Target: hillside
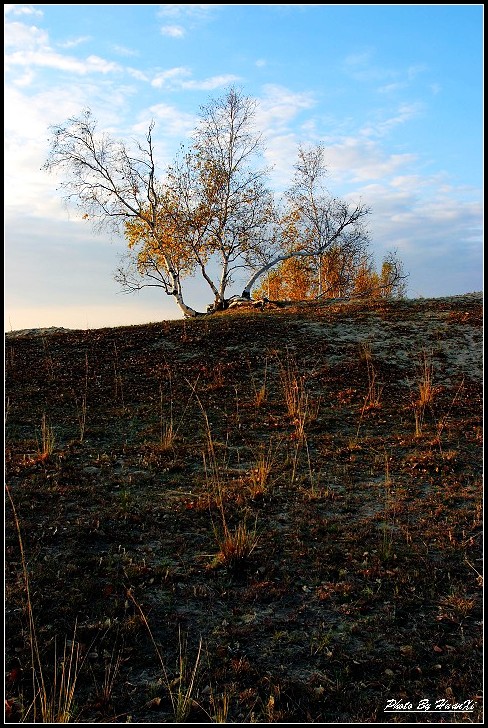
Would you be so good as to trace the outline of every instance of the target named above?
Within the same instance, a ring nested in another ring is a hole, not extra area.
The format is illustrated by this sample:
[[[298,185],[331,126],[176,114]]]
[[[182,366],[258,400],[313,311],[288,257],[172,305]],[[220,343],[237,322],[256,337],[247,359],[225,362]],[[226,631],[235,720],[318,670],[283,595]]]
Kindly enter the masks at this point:
[[[78,723],[279,722],[482,722],[482,294],[446,298],[390,301],[338,302],[256,310],[235,310],[193,320],[104,329],[9,332],[6,336],[6,602],[7,720],[41,723],[39,696],[32,707],[32,659],[48,686],[57,664],[58,691],[65,647],[79,668],[71,712]],[[414,704],[428,698],[434,712],[383,712],[391,700]]]

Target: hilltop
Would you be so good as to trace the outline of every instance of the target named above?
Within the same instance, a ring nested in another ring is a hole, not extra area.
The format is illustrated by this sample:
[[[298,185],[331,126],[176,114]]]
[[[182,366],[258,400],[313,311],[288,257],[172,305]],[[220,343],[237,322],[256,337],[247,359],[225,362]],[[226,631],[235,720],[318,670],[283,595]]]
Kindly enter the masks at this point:
[[[32,605],[41,662],[48,680],[64,643],[79,645],[81,667],[75,691],[76,722],[174,722],[179,705],[185,722],[480,722],[482,714],[482,293],[436,299],[340,301],[257,310],[238,309],[195,319],[91,330],[32,330],[6,333],[6,483],[18,516],[30,588],[28,600],[11,501],[6,501],[6,635],[8,716],[11,721],[28,720],[32,681],[28,604]],[[454,703],[471,700],[472,712],[384,713],[388,699],[413,702],[426,698]]]

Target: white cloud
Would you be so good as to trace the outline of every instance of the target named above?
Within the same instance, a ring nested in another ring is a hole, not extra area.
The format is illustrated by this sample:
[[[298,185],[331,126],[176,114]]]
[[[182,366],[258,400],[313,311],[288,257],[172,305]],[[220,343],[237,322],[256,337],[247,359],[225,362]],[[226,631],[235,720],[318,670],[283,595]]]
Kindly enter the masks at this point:
[[[77,116],[83,107],[92,107],[101,129],[110,129],[118,134],[127,106],[127,90],[106,82],[91,83],[84,80],[77,84],[70,81],[63,85],[54,86],[32,95],[27,95],[23,88],[6,85],[4,95],[5,106],[4,119],[5,217],[15,219],[17,215],[34,214],[44,218],[65,218],[67,214],[59,195],[56,191],[57,180],[55,175],[49,175],[41,169],[48,153],[49,128],[51,124],[60,123],[72,116]]]
[[[390,184],[383,182],[358,188],[356,194],[366,201],[373,211],[374,227],[374,239],[380,241],[385,248],[394,246],[396,240],[400,241],[404,250],[417,255],[438,256],[461,249],[465,250],[468,255],[480,256],[482,251],[481,225],[482,219],[482,205],[479,201],[461,199],[458,190],[447,186],[439,193],[437,185],[438,178],[419,178],[407,176],[402,178],[397,178]],[[472,190],[473,197],[477,191]]]
[[[156,88],[180,89],[189,90],[212,90],[223,87],[227,85],[240,80],[239,77],[231,74],[225,74],[201,80],[190,79],[192,72],[189,68],[183,67],[178,67],[157,73],[151,82],[151,85]]]
[[[6,58],[6,65],[8,69],[14,66],[43,67],[83,75],[91,73],[100,73],[105,74],[123,70],[117,63],[106,60],[95,55],[91,55],[84,61],[71,57],[61,55],[53,51],[45,49],[41,51],[20,51],[12,53]]]
[[[197,5],[169,4],[160,6],[156,17],[178,21],[176,22],[162,25],[160,29],[161,34],[176,38],[181,38],[185,36],[189,30],[193,30],[199,25],[211,18],[218,5]]]
[[[374,65],[371,61],[374,55],[374,49],[368,49],[364,51],[348,55],[344,60],[342,65],[344,70],[347,75],[356,80],[364,82],[377,82],[396,77],[396,72],[383,66]]]
[[[157,12],[158,17],[185,18],[203,19],[207,17],[220,6],[215,4],[165,4],[159,6],[158,13]]]
[[[415,79],[419,75],[429,69],[425,64],[417,64],[412,66],[408,67],[407,72],[407,77],[409,81]]]
[[[83,36],[76,38],[67,40],[61,43],[59,43],[59,47],[64,48],[69,48],[76,47],[91,40],[90,36]]]
[[[138,69],[128,67],[125,69],[128,75],[137,80],[145,82],[149,82],[149,79],[147,75],[143,72]]]
[[[346,74],[357,81],[366,82],[380,82],[391,79],[390,83],[386,83],[378,88],[378,92],[383,94],[387,93],[391,93],[407,87],[421,74],[425,72],[429,68],[423,63],[413,64],[402,70],[384,67],[386,65],[373,63],[373,57],[375,53],[374,49],[369,49],[362,52],[348,55],[343,61],[343,68]]]
[[[298,142],[296,134],[292,132],[284,134],[276,134],[267,138],[264,156],[267,164],[272,168],[271,171],[272,187],[279,193],[284,191],[290,184],[293,174],[293,167],[297,159]]]
[[[379,120],[375,123],[366,126],[361,129],[360,134],[369,137],[382,137],[389,133],[392,129],[409,121],[414,118],[418,117],[424,111],[424,106],[419,102],[408,104],[401,104],[396,114],[383,120]]]
[[[184,37],[185,33],[185,29],[181,26],[175,25],[166,25],[161,27],[160,31],[162,35],[165,35],[170,37],[179,38]]]
[[[41,49],[47,46],[48,42],[48,36],[46,32],[34,26],[28,26],[19,22],[8,22],[5,27],[4,42],[6,51],[12,48],[29,49]],[[8,53],[5,55],[8,57]]]
[[[169,135],[179,137],[189,134],[193,131],[196,123],[196,117],[190,114],[183,112],[172,106],[161,103],[151,106],[146,110],[139,114],[140,120],[132,129],[138,133],[143,134],[147,133],[148,125],[152,119],[157,123],[155,136],[162,136]]]
[[[82,75],[90,73],[100,73],[105,74],[122,70],[119,65],[101,58],[95,55],[88,56],[87,60],[82,60],[58,53],[50,47],[48,36],[46,32],[34,26],[30,26],[17,22],[8,22],[5,29],[5,46],[7,50],[4,58],[6,71],[11,71],[17,68],[28,68],[31,72],[32,68],[49,68]]]
[[[353,137],[348,137],[326,145],[326,162],[331,171],[332,178],[342,183],[354,184],[368,180],[378,180],[396,174],[416,161],[416,156],[412,154],[388,154],[376,143],[370,140]]]
[[[401,82],[392,83],[382,86],[377,89],[378,93],[383,94],[390,94],[395,92],[406,88],[408,84]]]
[[[43,16],[43,12],[41,10],[30,5],[4,4],[4,11],[5,15],[9,14],[22,16],[23,15],[30,15]]]
[[[183,81],[181,84],[181,88],[189,90],[212,90],[224,87],[240,80],[241,77],[230,74],[222,74],[224,75],[215,76],[199,81],[195,80]]]
[[[118,44],[113,44],[111,47],[114,53],[121,56],[126,57],[135,57],[139,56],[139,52],[133,49],[128,48],[124,46],[116,45]]]
[[[343,63],[346,68],[356,68],[360,66],[365,66],[369,63],[373,53],[373,49],[368,49],[361,52],[352,53],[346,56]]]
[[[315,104],[314,95],[308,92],[297,93],[289,90],[282,86],[269,84],[263,87],[264,94],[260,99],[256,116],[259,127],[265,130],[268,136],[272,136],[276,131],[281,134],[288,124],[302,111],[312,108]]]
[[[176,67],[157,73],[151,81],[151,85],[156,88],[161,88],[164,86],[177,85],[181,85],[182,79],[191,75],[191,70],[186,67]]]

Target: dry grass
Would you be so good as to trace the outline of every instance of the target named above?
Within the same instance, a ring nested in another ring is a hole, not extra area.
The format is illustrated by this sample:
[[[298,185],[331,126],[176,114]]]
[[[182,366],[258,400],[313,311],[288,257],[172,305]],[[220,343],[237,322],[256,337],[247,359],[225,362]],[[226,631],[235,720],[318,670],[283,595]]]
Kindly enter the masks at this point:
[[[5,525],[5,626],[7,722],[43,722],[43,716],[89,723],[254,722],[311,723],[384,722],[386,698],[473,700],[474,712],[453,717],[464,722],[481,720],[482,646],[482,307],[480,297],[301,306],[93,331],[66,331],[8,337],[5,396],[9,411],[5,427],[7,493],[15,503],[15,512],[7,501]],[[408,714],[394,719],[453,723],[452,714]],[[415,403],[419,420],[416,431],[412,424]]]

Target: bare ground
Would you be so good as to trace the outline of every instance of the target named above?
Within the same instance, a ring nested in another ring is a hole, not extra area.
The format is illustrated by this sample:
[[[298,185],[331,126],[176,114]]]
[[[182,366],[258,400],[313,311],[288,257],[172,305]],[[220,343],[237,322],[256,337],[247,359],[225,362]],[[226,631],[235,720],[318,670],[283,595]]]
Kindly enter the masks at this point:
[[[7,721],[42,722],[41,709],[32,707],[32,645],[38,645],[39,664],[33,665],[50,686],[66,640],[80,651],[72,719],[82,723],[251,722],[482,722],[482,295],[471,294],[448,298],[392,301],[341,302],[226,312],[195,320],[85,331],[33,330],[6,334],[6,605]],[[384,712],[392,700],[416,707],[420,700],[430,700],[432,713]],[[176,713],[184,695],[190,698],[182,715]]]

